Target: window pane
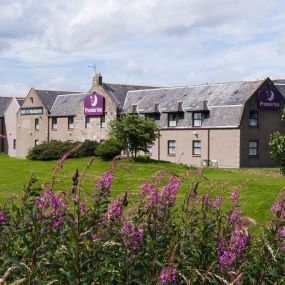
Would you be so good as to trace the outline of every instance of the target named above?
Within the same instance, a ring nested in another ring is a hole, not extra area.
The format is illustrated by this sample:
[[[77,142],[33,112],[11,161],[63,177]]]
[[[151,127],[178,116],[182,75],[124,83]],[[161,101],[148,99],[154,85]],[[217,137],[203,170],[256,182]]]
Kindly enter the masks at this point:
[[[257,142],[249,142],[249,147],[252,148],[256,148],[257,146]]]

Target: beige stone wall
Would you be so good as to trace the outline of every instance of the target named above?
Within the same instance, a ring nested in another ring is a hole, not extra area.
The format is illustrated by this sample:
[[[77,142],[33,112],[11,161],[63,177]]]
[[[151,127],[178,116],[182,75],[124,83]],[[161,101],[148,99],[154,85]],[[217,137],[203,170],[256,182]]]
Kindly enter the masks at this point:
[[[278,110],[259,110],[257,107],[257,92],[246,102],[241,122],[241,167],[272,167],[277,165],[270,158],[270,153],[269,142],[270,134],[276,131],[280,131],[284,130],[285,126],[284,122],[281,121],[283,106],[284,108],[284,99],[282,99],[282,107]],[[255,157],[249,156],[248,142],[258,140],[258,156]],[[258,111],[258,127],[253,127],[249,126],[249,117],[250,111]]]
[[[105,97],[105,122],[106,127],[101,129],[100,120],[100,116],[96,116],[90,117],[90,128],[85,128],[85,119],[83,101],[79,106],[76,113],[74,135],[77,140],[82,141],[87,140],[91,140],[100,142],[100,140],[104,140],[107,138],[109,129],[108,124],[111,120],[115,119],[117,115],[117,107],[109,96],[107,92],[103,89],[101,85],[95,83],[90,91],[95,91],[104,97]]]
[[[8,107],[5,113],[5,122],[7,137],[7,145],[5,151],[8,155],[12,157],[16,157],[17,155],[17,150],[13,148],[14,142],[15,139],[16,141],[16,149],[17,147],[17,126],[16,115],[19,109],[19,105],[16,99],[17,98],[13,98]]]
[[[17,157],[25,158],[27,156],[28,152],[35,144],[35,140],[37,140],[41,143],[48,140],[48,112],[45,108],[37,93],[34,89],[31,89],[24,102],[22,108],[29,107],[43,107],[43,115],[21,115],[20,109],[17,114]],[[39,130],[35,130],[35,120],[37,117],[39,120]]]
[[[79,105],[76,112],[76,116],[74,118],[74,130],[68,130],[68,117],[57,117],[57,123],[58,127],[57,130],[52,130],[52,118],[49,118],[50,122],[49,126],[50,132],[50,140],[55,140],[68,141],[66,140],[81,141],[90,140],[99,142],[106,139],[108,135],[108,123],[112,120],[117,117],[117,110],[116,106],[107,93],[101,86],[97,84],[92,87],[91,91],[95,91],[101,95],[105,97],[105,128],[101,128],[101,116],[94,116],[90,117],[90,128],[85,127],[84,103],[83,100]]]
[[[68,129],[68,117],[57,117],[57,129],[53,130],[52,127],[52,118],[49,118],[49,124],[50,140],[67,141],[74,141],[76,140],[74,135],[75,131],[75,129]],[[74,119],[74,127],[75,125],[75,117]]]
[[[177,163],[183,163],[190,165],[201,166],[201,160],[216,160],[218,164],[218,167],[225,168],[239,168],[239,151],[240,133],[239,129],[179,129],[172,130],[162,129],[160,132],[160,137],[156,142],[152,148],[152,153],[151,157],[154,159],[159,159]],[[193,150],[192,146],[194,140],[201,140],[201,155],[199,156],[192,154]],[[168,154],[168,140],[176,140],[176,155],[174,156]],[[159,153],[159,148],[160,150],[160,156]]]

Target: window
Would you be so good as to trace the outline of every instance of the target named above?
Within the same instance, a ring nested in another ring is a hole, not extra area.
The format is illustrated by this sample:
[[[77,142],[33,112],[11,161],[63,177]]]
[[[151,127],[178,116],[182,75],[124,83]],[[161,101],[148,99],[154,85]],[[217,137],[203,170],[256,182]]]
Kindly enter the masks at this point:
[[[250,112],[249,121],[249,125],[253,127],[256,127],[258,124],[258,112],[254,111],[252,111]]]
[[[57,118],[52,118],[52,130],[56,130],[57,128]]]
[[[160,113],[147,113],[149,114],[145,114],[145,118],[151,119],[154,120],[158,120],[156,121],[160,120]]]
[[[169,113],[168,116],[168,126],[171,127],[175,127],[177,126],[177,122],[178,118],[177,114]]]
[[[85,128],[90,128],[91,126],[90,121],[90,117],[86,116],[85,119]]]
[[[132,105],[132,113],[137,113],[137,105]]]
[[[39,130],[39,120],[37,117],[35,120],[35,130]]]
[[[203,117],[201,112],[197,113],[193,113],[193,126],[196,127],[201,127],[202,125],[202,119]]]
[[[258,154],[258,141],[249,141],[249,156],[257,156]]]
[[[174,140],[168,140],[168,155],[175,155],[176,153],[176,141]]]
[[[105,115],[104,115],[100,117],[100,126],[101,128],[105,128],[106,126]]]
[[[73,129],[74,127],[74,118],[72,117],[68,117],[68,129]]]
[[[13,139],[13,149],[16,149],[16,139]]]
[[[147,146],[147,153],[153,154],[152,153],[152,145],[148,145],[150,146]]]
[[[39,145],[39,140],[35,140],[35,146]]]
[[[202,155],[201,154],[201,141],[199,140],[194,140],[192,143],[192,154],[198,156]]]

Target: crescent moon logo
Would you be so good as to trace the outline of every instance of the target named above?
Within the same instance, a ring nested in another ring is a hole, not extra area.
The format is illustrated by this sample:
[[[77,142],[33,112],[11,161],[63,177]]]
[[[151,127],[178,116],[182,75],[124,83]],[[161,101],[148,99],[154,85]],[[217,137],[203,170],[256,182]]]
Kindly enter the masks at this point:
[[[97,96],[95,94],[92,94],[91,96],[90,94],[91,106],[94,107],[97,105]]]
[[[273,101],[275,96],[273,91],[271,90],[270,94],[267,98],[268,101],[271,102]]]

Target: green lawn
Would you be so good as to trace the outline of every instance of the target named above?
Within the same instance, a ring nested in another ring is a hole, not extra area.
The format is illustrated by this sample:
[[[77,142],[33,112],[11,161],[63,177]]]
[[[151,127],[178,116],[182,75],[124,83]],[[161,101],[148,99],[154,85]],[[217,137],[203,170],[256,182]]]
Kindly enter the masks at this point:
[[[225,188],[225,195],[228,196],[232,187],[237,187],[241,188],[241,194],[242,208],[247,216],[254,218],[260,223],[265,223],[269,217],[271,205],[280,191],[285,185],[285,178],[280,176],[277,169],[264,169],[252,170],[248,169],[236,170],[208,169],[204,170],[205,176],[209,179],[210,185],[203,185],[200,191],[205,191],[209,189],[216,194],[220,188]],[[22,160],[8,157],[4,155],[0,155],[0,167],[1,171],[0,180],[0,203],[2,203],[12,194],[22,194],[23,185],[27,183],[29,177],[33,171],[39,180],[38,184],[51,181],[51,175],[55,162],[45,162]],[[124,162],[124,167],[117,171],[113,183],[112,192],[114,196],[126,192],[133,193],[139,191],[139,185],[151,175],[160,170],[166,170],[175,173],[184,173],[188,168],[182,165],[173,164],[165,162],[153,162],[149,163],[131,162],[128,163]],[[71,177],[77,167],[81,173],[90,159],[72,159],[65,162],[62,174],[57,175],[55,189],[60,190],[65,189],[71,185]],[[93,190],[100,173],[107,169],[111,163],[96,159],[87,173],[84,185],[84,189],[89,192]],[[196,177],[190,177],[184,181],[178,197],[183,197],[183,193],[185,189]]]

